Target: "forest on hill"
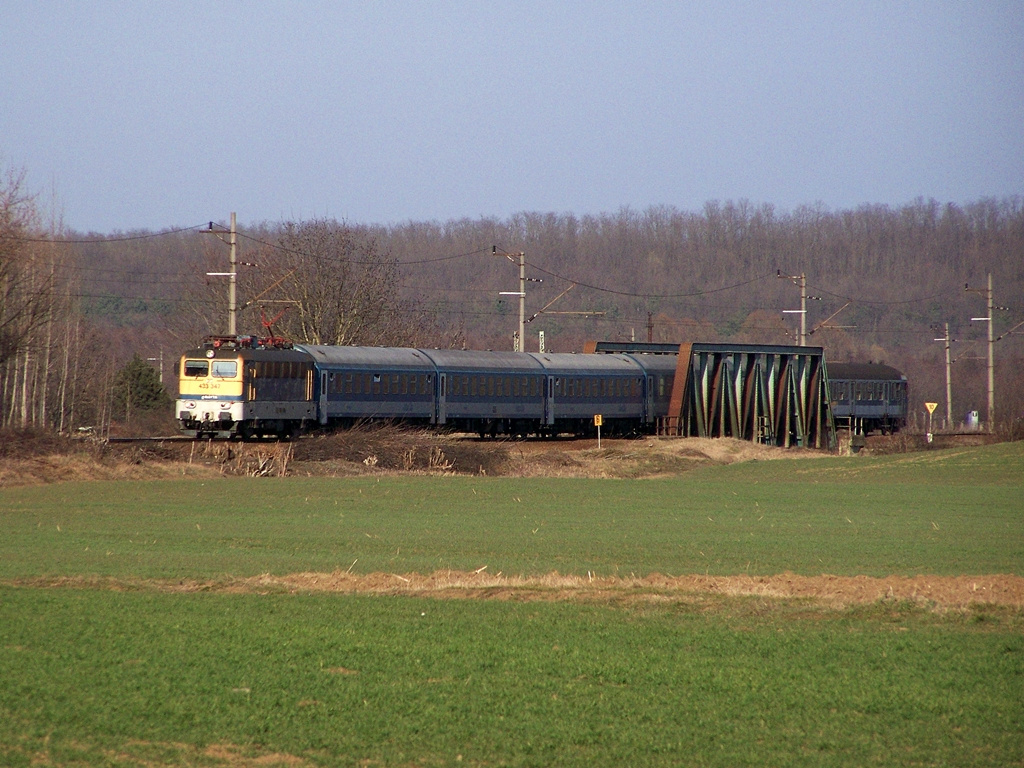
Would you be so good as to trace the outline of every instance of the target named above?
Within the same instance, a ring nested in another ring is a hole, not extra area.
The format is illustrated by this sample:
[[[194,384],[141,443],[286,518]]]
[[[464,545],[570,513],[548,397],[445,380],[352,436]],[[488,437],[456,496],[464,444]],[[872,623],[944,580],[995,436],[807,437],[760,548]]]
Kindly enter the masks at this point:
[[[562,213],[523,213],[510,217],[370,225],[325,220],[244,224],[237,227],[237,332],[264,335],[266,328],[299,342],[511,349],[519,318],[520,258],[525,265],[525,349],[536,351],[541,330],[550,351],[581,351],[586,339],[795,344],[800,340],[801,283],[806,297],[806,342],[824,348],[827,361],[878,361],[895,366],[909,377],[914,412],[935,401],[945,414],[945,332],[949,330],[954,422],[970,411],[985,413],[989,321],[995,337],[996,423],[1019,431],[1024,415],[1024,200],[985,199],[962,206],[922,199],[899,207],[871,205],[836,212],[815,206],[786,211],[742,201],[708,202],[701,211],[682,211],[669,206],[585,216]],[[207,334],[227,332],[230,237],[225,220],[158,232],[77,233],[50,224],[18,176],[9,174],[0,188],[0,389],[4,426],[50,426],[62,430],[117,421],[128,413],[116,386],[118,374],[135,356],[152,364],[173,396],[176,357]],[[987,321],[987,280],[991,274],[994,312]]]

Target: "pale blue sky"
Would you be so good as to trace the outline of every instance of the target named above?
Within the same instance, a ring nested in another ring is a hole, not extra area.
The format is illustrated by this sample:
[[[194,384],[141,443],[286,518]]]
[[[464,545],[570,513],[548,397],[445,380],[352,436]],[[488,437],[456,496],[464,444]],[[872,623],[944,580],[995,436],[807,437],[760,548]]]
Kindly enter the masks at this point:
[[[783,211],[818,202],[834,210],[871,202],[898,205],[922,197],[960,203],[1024,193],[1024,3],[1019,0],[874,2],[135,2],[10,0],[0,15],[0,165],[23,167],[47,204],[54,195],[69,228],[101,232],[198,224],[237,211],[242,223],[329,215],[356,224],[506,215],[522,210],[589,214],[663,204],[696,211],[711,199],[771,203]]]

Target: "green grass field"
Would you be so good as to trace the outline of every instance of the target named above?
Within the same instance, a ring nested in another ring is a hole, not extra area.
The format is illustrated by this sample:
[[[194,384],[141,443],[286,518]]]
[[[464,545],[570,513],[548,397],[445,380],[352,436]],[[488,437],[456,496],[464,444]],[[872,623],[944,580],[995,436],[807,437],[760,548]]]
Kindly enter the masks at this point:
[[[417,572],[488,567],[490,573],[710,574],[1024,574],[1024,443],[888,457],[761,462],[705,469],[658,481],[528,480],[452,477],[409,477],[68,484],[0,491],[0,766],[650,765],[1024,765],[1024,609],[977,606],[967,611],[932,611],[921,605],[893,602],[837,610],[802,601],[720,597],[693,601],[529,602],[319,594],[168,593],[145,587],[145,579],[217,579],[304,571]],[[110,577],[134,586],[118,590],[24,586],[35,577]]]

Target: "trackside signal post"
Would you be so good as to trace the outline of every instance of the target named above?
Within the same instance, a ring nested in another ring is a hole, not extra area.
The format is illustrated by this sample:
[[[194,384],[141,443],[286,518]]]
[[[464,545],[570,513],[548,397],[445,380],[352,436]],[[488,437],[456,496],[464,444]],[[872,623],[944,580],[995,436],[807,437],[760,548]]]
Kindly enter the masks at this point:
[[[938,404],[935,402],[926,402],[925,404],[929,417],[929,421],[927,437],[927,442],[930,443],[933,441],[932,416]]]
[[[597,429],[598,449],[602,448],[601,447],[601,427],[603,423],[603,414],[597,414],[593,416],[594,420],[594,424]]]

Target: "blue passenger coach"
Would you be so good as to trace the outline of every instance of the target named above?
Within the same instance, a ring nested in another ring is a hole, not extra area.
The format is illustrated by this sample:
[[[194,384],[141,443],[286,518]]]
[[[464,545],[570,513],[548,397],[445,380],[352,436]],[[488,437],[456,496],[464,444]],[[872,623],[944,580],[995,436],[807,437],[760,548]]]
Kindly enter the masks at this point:
[[[828,363],[829,393],[833,415],[837,423],[847,426],[855,433],[868,434],[876,430],[884,434],[897,432],[906,426],[908,411],[908,384],[906,376],[891,366],[874,363]]]

